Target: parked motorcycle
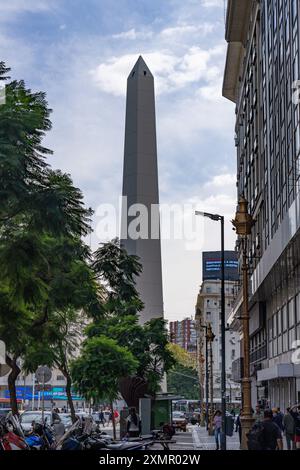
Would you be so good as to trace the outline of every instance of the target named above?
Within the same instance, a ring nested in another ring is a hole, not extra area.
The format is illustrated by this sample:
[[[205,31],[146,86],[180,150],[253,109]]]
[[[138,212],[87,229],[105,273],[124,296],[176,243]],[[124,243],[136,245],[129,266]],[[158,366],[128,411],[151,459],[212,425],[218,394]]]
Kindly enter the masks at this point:
[[[146,439],[137,438],[136,440],[125,440],[117,442],[113,440],[111,436],[102,431],[98,428],[94,429],[87,417],[85,420],[80,419],[75,422],[59,441],[56,446],[56,450],[84,450],[88,451],[90,450],[95,451],[95,450],[123,451],[144,450],[154,443],[152,436]]]
[[[32,431],[27,435],[25,439],[30,449],[35,450],[50,450],[54,442],[54,439],[52,435],[52,432],[49,426],[47,426],[47,423],[43,424],[34,422],[32,424]]]
[[[0,451],[24,450],[28,450],[29,448],[24,435],[23,431],[19,422],[18,418],[9,413],[7,416],[0,417]]]

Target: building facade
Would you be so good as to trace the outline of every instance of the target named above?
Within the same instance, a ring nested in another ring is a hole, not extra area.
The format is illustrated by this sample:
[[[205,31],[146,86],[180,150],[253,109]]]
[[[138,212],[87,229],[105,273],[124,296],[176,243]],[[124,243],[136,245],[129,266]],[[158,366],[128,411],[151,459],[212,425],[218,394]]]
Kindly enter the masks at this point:
[[[215,399],[221,399],[221,374],[222,360],[221,337],[221,252],[205,252],[202,254],[203,268],[203,281],[197,298],[196,311],[199,322],[198,328],[199,334],[199,339],[198,343],[202,349],[201,356],[204,360],[202,375],[205,374],[206,349],[205,345],[206,339],[206,329],[201,327],[210,324],[215,338],[212,343],[213,359],[213,391]],[[239,355],[239,334],[229,329],[226,332],[226,394],[229,401],[238,401],[240,398],[240,385],[232,380],[232,364]],[[238,277],[238,273],[237,254],[233,251],[227,251],[225,254],[225,307],[226,323],[230,314],[235,296]]]
[[[196,344],[197,340],[196,329],[195,321],[191,318],[186,318],[181,321],[177,321],[169,322],[169,328],[170,338],[171,342],[178,345],[190,354],[195,355],[196,351]]]
[[[42,391],[39,391],[39,385],[35,377],[35,374],[30,374],[26,375],[21,372],[16,382],[17,399],[20,406],[26,409],[37,409],[41,408],[42,400]],[[60,369],[53,368],[51,380],[49,382],[44,393],[45,401],[45,409],[51,409],[54,407],[62,408],[68,406],[66,392],[66,380]],[[9,407],[10,405],[9,398],[10,396],[8,388],[8,375],[0,377],[0,407]],[[81,408],[85,407],[85,400],[79,396],[74,392],[72,392],[72,396],[75,408]]]
[[[249,210],[255,221],[248,244],[250,329],[251,348],[250,352],[253,406],[260,400],[268,401],[270,405],[283,408],[300,400],[300,365],[295,354],[300,335],[300,164],[299,89],[297,82],[300,77],[299,39],[300,35],[300,0],[229,0],[227,5],[226,38],[228,45],[223,87],[223,96],[235,103],[236,124],[235,129],[235,142],[237,153],[237,179],[238,197],[243,194],[249,202]],[[235,300],[229,321],[237,331],[241,330],[240,316],[242,300],[241,291]]]

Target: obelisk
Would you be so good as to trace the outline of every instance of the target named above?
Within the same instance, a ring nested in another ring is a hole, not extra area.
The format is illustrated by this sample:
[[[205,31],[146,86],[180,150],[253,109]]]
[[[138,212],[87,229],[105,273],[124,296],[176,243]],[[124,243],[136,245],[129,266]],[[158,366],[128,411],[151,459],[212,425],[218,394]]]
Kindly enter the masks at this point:
[[[137,279],[137,289],[144,304],[144,309],[140,315],[140,323],[143,324],[151,319],[163,316],[162,270],[161,263],[161,251],[158,208],[159,202],[156,127],[155,108],[154,79],[152,74],[141,56],[140,56],[128,77],[127,82],[126,116],[123,179],[123,202],[121,228],[121,242],[128,252],[139,257],[143,268],[141,275]],[[131,214],[135,212],[136,204],[142,204],[148,215],[147,220],[140,228],[140,233],[132,238],[130,234],[130,224],[136,217]],[[124,204],[124,197],[127,197],[127,209]],[[129,215],[130,209],[134,211]]]

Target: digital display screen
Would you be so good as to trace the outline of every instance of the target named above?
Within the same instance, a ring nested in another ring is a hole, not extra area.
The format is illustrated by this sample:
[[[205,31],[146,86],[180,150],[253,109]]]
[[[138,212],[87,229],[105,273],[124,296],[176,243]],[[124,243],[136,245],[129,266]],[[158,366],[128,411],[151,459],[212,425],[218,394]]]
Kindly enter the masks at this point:
[[[203,252],[203,280],[210,279],[221,279],[221,252]],[[238,269],[239,265],[238,260],[238,254],[234,251],[225,251],[224,256],[225,276],[225,280],[230,280],[235,281],[239,279],[239,274]]]

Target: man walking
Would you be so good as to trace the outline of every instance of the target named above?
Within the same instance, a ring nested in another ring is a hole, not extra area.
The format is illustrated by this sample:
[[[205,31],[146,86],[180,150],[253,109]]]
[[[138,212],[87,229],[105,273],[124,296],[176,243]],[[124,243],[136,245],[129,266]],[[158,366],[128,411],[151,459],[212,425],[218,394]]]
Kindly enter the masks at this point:
[[[277,424],[281,431],[283,431],[283,415],[280,410],[280,408],[274,408],[272,409],[273,415],[273,422],[275,422]]]
[[[263,412],[258,404],[256,406],[255,413],[253,414],[253,418],[254,418],[256,423],[261,422],[263,421],[264,417],[264,416]]]
[[[290,412],[290,408],[288,407],[286,411],[286,413],[283,418],[283,423],[285,436],[287,445],[287,449],[290,450],[295,448],[294,438],[295,434],[295,422],[293,417]]]
[[[106,422],[104,414],[102,407],[99,412],[99,423],[103,425],[104,428],[105,426],[105,422]]]
[[[296,447],[297,451],[298,450],[300,449],[300,405],[294,405],[290,410],[290,412],[294,420],[295,426],[295,436],[294,440]]]
[[[273,422],[273,414],[271,410],[265,410],[264,415],[264,420],[260,423],[255,423],[252,429],[248,435],[248,450],[283,450],[282,435],[281,430],[275,422]]]

